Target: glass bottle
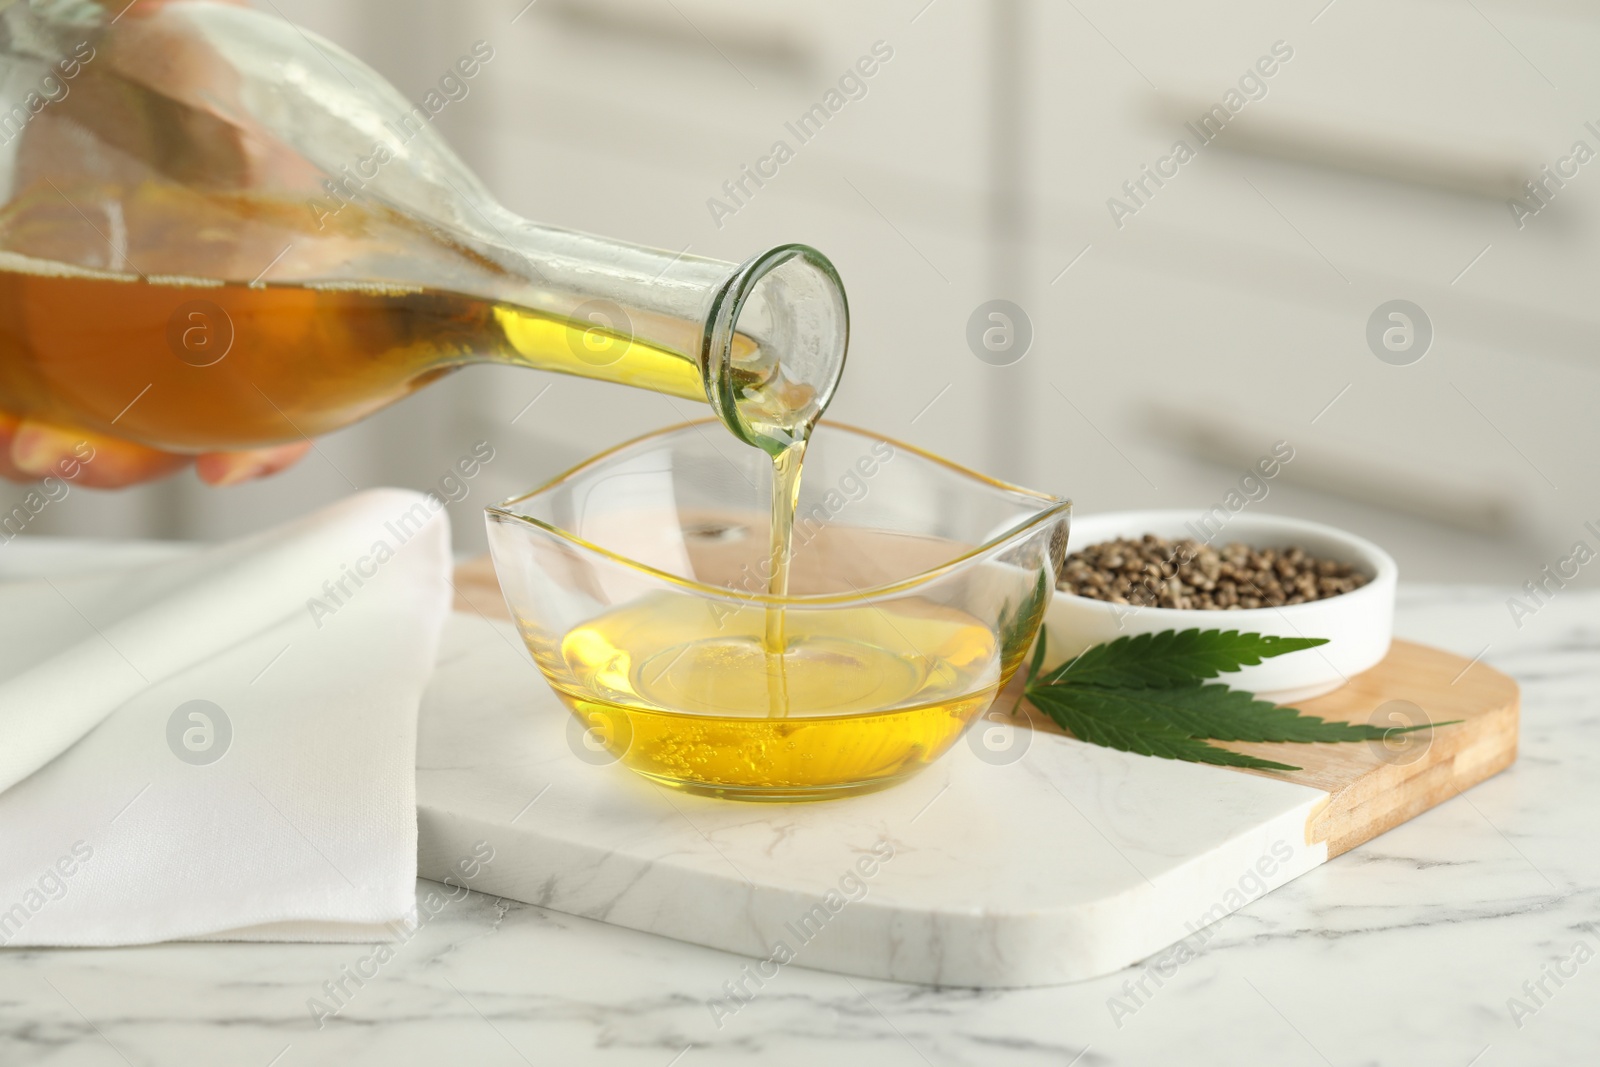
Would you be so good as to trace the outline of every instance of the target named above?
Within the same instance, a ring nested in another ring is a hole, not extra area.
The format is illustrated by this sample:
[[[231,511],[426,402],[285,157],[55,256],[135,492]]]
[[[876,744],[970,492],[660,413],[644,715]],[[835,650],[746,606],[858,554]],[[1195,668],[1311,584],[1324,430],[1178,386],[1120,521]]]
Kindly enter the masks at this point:
[[[832,397],[848,345],[848,308],[837,274],[825,256],[804,245],[781,245],[736,265],[534,224],[502,208],[438,135],[432,124],[439,93],[415,103],[340,48],[267,13],[209,0],[123,5],[127,0],[0,0],[0,410],[184,453],[253,447],[307,438],[349,424],[463,364],[490,360],[586,376],[709,403],[735,436],[774,454],[805,434]],[[457,63],[443,86],[468,84],[494,56],[482,41]]]

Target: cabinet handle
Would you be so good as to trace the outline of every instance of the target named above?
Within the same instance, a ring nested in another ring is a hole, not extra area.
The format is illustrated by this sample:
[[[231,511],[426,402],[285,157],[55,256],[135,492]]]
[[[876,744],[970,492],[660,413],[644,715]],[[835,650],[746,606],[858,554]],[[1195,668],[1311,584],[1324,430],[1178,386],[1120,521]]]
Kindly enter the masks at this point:
[[[1277,481],[1362,503],[1395,514],[1408,515],[1474,533],[1503,538],[1519,533],[1519,518],[1529,511],[1515,485],[1496,485],[1422,465],[1394,464],[1331,439],[1299,449],[1292,462],[1282,465]],[[1175,452],[1206,462],[1239,470],[1250,470],[1261,458],[1262,442],[1272,442],[1276,432],[1266,424],[1239,425],[1236,419],[1206,416],[1167,403],[1151,402],[1137,410],[1144,428]]]
[[[1224,120],[1211,112],[1218,102],[1189,95],[1160,95],[1152,103],[1151,114],[1165,129],[1180,127],[1186,140],[1201,139],[1233,152],[1290,161],[1331,170],[1339,170],[1426,188],[1500,200],[1524,195],[1523,183],[1538,175],[1539,165],[1529,154],[1507,145],[1464,146],[1446,144],[1422,131],[1406,136],[1303,118],[1288,118],[1245,111]]]
[[[797,26],[759,23],[743,18],[733,25],[720,13],[688,11],[682,1],[662,9],[622,0],[545,0],[534,8],[546,18],[594,35],[692,55],[702,55],[709,46],[741,70],[754,69],[798,80],[811,76],[818,66],[816,49],[796,38]]]

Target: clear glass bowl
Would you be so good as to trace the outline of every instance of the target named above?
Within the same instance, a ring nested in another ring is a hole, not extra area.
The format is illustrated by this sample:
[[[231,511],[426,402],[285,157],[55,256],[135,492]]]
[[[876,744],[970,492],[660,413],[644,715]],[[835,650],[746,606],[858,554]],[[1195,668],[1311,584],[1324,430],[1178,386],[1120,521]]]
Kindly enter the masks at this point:
[[[1008,682],[1034,639],[1065,551],[1071,502],[990,480],[907,445],[832,423],[818,428],[808,449],[798,504],[789,595],[767,595],[771,461],[708,420],[650,434],[595,457],[540,489],[486,510],[490,548],[507,605],[539,669],[576,718],[574,751],[593,762],[619,762],[653,781],[690,792],[748,800],[806,800],[857,794],[903,781],[943,754]]]

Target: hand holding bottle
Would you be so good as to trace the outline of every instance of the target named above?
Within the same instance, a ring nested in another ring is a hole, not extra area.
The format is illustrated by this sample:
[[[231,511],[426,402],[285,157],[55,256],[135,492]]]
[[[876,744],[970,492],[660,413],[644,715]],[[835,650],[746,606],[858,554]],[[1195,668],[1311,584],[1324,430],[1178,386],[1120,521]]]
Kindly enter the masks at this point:
[[[98,488],[116,488],[162,478],[193,462],[202,482],[223,487],[276,473],[291,465],[309,450],[309,442],[245,451],[213,452],[195,456],[172,454],[131,442],[19,417],[0,411],[0,476],[15,482],[30,482],[61,471],[62,463],[80,461],[81,469],[74,479],[77,484]],[[146,18],[173,0],[146,0],[126,12],[130,21]],[[179,62],[173,68],[181,74],[203,77],[198,67]],[[50,136],[42,125],[31,132]]]
[[[311,448],[308,442],[247,451],[206,453],[196,457],[167,453],[102,435],[84,433],[39,422],[21,420],[0,411],[0,476],[15,482],[31,482],[52,474],[59,475],[62,464],[90,456],[94,458],[82,463],[74,483],[91,488],[119,488],[164,477],[193,462],[202,481],[215,486],[227,486],[277,473],[300,459]]]

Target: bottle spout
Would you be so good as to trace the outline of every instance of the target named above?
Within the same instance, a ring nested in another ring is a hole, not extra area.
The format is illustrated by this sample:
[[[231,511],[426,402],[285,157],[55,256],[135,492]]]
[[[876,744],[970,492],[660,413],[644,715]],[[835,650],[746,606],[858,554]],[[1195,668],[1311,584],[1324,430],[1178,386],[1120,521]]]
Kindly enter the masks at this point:
[[[709,403],[725,426],[739,439],[775,455],[806,437],[833,397],[843,370],[848,344],[848,304],[840,278],[826,255],[804,244],[781,244],[739,264],[645,247],[530,222],[505,213],[488,238],[479,230],[477,249],[502,269],[482,290],[488,297],[530,312],[535,317],[520,321],[512,312],[501,322],[518,360],[534,367],[622,383]],[[552,321],[566,324],[557,336],[548,331]],[[491,201],[485,212],[505,212]]]
[[[843,287],[831,262],[817,250],[801,244],[780,245],[747,260],[714,292],[703,333],[700,355],[707,398],[727,427],[742,440],[774,454],[806,436],[831,400],[841,376],[848,347],[848,306]]]
[[[804,244],[779,245],[738,264],[644,247],[515,219],[508,214],[493,232],[504,240],[482,240],[478,247],[503,267],[497,298],[541,316],[526,328],[511,320],[504,324],[521,361],[542,368],[628,384],[708,403],[737,439],[775,455],[805,437],[831,401],[842,373],[848,346],[848,301],[836,270],[824,254]],[[550,338],[539,323],[553,321],[568,323],[564,338]]]

